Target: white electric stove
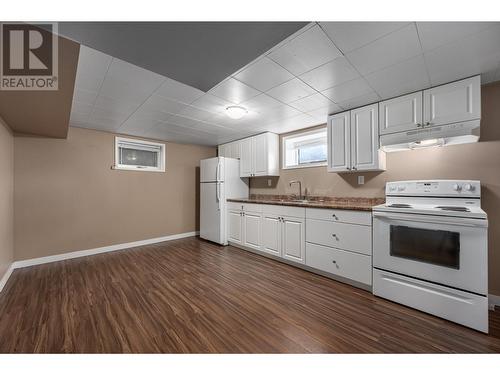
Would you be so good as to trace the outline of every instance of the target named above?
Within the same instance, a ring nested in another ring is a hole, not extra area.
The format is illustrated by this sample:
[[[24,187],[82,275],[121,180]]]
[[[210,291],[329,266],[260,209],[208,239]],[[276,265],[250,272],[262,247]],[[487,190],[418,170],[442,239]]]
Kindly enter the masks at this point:
[[[424,181],[403,181],[386,183],[386,203],[373,208],[373,294],[380,296],[447,319],[484,332],[488,332],[488,312],[487,285],[488,273],[487,254],[488,250],[487,241],[488,222],[486,213],[481,209],[480,181],[444,180],[426,180]]]

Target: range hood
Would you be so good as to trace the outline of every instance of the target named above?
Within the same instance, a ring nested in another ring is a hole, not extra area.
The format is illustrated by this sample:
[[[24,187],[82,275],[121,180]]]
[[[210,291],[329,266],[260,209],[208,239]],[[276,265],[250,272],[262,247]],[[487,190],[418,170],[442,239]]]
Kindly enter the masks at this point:
[[[431,127],[415,130],[390,134],[380,136],[380,142],[381,150],[388,152],[400,151],[421,148],[460,144],[478,142],[480,133],[480,120],[472,120],[474,121],[461,122]]]

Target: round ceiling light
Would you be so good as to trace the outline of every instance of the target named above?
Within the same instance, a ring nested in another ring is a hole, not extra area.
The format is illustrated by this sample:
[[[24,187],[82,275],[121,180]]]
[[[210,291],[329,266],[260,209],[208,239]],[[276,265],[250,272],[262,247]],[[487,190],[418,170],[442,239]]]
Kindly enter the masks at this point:
[[[246,115],[248,113],[247,112],[246,108],[239,106],[230,106],[226,108],[226,113],[230,118],[235,119],[240,119]]]

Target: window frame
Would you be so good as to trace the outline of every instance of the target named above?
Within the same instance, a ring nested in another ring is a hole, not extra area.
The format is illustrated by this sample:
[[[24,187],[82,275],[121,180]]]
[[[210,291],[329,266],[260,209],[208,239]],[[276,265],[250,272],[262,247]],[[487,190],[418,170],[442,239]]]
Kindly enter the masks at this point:
[[[296,169],[327,166],[328,160],[328,155],[326,155],[325,161],[316,162],[304,164],[300,164],[292,166],[286,166],[286,141],[290,139],[302,136],[316,133],[325,132],[326,143],[328,142],[327,135],[327,130],[326,126],[311,130],[306,130],[298,132],[294,132],[293,134],[287,135],[282,137],[281,147],[282,149],[282,170]]]
[[[129,138],[123,137],[115,137],[115,160],[114,164],[113,169],[120,170],[138,171],[151,172],[165,172],[166,168],[166,144],[164,143],[147,141],[140,139]],[[136,166],[125,164],[119,164],[119,151],[120,147],[119,147],[122,142],[133,143],[140,145],[145,145],[159,147],[160,149],[160,154],[158,158],[158,167],[142,166]]]

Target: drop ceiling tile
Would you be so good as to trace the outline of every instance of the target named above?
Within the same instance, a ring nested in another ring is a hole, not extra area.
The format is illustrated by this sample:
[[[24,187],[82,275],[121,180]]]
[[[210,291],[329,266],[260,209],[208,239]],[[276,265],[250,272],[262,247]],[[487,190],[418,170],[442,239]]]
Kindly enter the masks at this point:
[[[179,115],[203,121],[213,117],[213,113],[211,112],[206,111],[193,106],[186,106],[178,113]]]
[[[209,93],[223,99],[235,104],[238,104],[258,95],[262,93],[261,92],[231,77],[230,77],[209,91]]]
[[[117,130],[118,132],[123,134],[140,135],[144,135],[147,131],[156,126],[161,122],[155,119],[151,119],[139,118],[134,115],[128,119],[123,123],[121,125]]]
[[[171,124],[179,126],[188,128],[192,128],[199,127],[203,125],[203,122],[190,118],[178,115],[174,115],[169,118],[167,122]]]
[[[155,94],[186,104],[190,104],[197,99],[204,95],[204,92],[196,88],[190,86],[171,79],[170,78],[166,78],[162,85],[158,89]]]
[[[100,94],[106,97],[120,101],[143,103],[148,97],[152,95],[155,90],[155,88],[150,85],[146,84],[134,83],[130,81],[117,79],[108,75],[105,79],[101,88]]]
[[[199,98],[192,103],[191,102],[191,106],[213,113],[217,113],[224,112],[227,107],[234,104],[210,94],[205,94]]]
[[[121,119],[115,118],[106,117],[102,117],[94,113],[89,118],[87,124],[89,128],[100,130],[109,131],[114,131],[118,129],[123,122]]]
[[[92,91],[81,89],[76,88],[74,91],[73,100],[83,104],[86,104],[93,105],[98,95],[98,91]]]
[[[351,109],[364,106],[367,105],[380,101],[380,97],[374,92],[370,92],[370,93],[365,94],[358,97],[352,98],[342,102],[338,103],[340,107],[341,107],[345,110]]]
[[[276,133],[281,134],[304,128],[320,124],[321,122],[311,116],[305,114],[302,114],[280,121],[270,124],[266,126],[267,130]]]
[[[82,89],[96,91],[100,88],[112,59],[112,57],[108,55],[82,45],[81,44],[77,70],[76,81],[76,87]]]
[[[293,75],[282,67],[267,57],[262,57],[235,75],[234,78],[260,91],[264,92],[293,78]]]
[[[88,115],[90,115],[94,107],[93,105],[80,102],[76,101],[73,101],[71,109],[71,114]]]
[[[417,22],[417,27],[423,50],[428,51],[448,43],[453,42],[473,34],[499,23],[493,22]]]
[[[341,57],[308,72],[300,76],[299,78],[315,89],[321,91],[334,86],[351,80],[360,77],[358,73],[348,61],[345,57]]]
[[[118,124],[121,124],[130,117],[130,113],[123,113],[110,109],[99,108],[95,107],[94,110],[90,116],[89,120],[91,123],[93,119],[108,119],[114,123],[116,121],[120,123]]]
[[[290,103],[289,105],[303,112],[309,112],[319,108],[332,106],[330,107],[338,107],[331,101],[320,93],[317,93]]]
[[[321,22],[320,25],[326,33],[343,53],[346,53],[354,50],[372,42],[403,27],[409,23],[407,22]]]
[[[324,123],[328,122],[327,121],[328,116],[335,113],[340,112],[343,110],[341,107],[337,106],[334,108],[333,108],[329,106],[325,107],[319,108],[318,109],[308,112],[307,113],[307,114]]]
[[[88,121],[90,114],[85,114],[74,112],[72,111],[70,114],[70,125],[79,125],[84,124]]]
[[[356,98],[369,93],[373,91],[363,78],[360,78],[338,85],[326,90],[322,91],[322,94],[337,104],[346,101],[350,99]]]
[[[275,51],[267,56],[295,75],[299,75],[341,56],[341,53],[319,26],[314,26],[291,40]]]
[[[252,110],[258,112],[264,112],[269,110],[273,108],[281,106],[282,104],[281,102],[265,94],[261,94],[257,96],[240,104],[248,110]]]
[[[147,99],[141,106],[141,109],[145,111],[148,110],[159,111],[167,113],[176,114],[182,111],[187,105],[158,95],[154,94]]]
[[[404,61],[389,67],[367,75],[365,78],[373,89],[379,94],[382,99],[386,99],[392,97],[401,95],[420,90],[430,87],[430,81],[427,72],[423,55],[418,56]]]
[[[273,88],[265,93],[266,94],[284,103],[288,103],[297,100],[315,93],[315,90],[297,78],[293,79]]]
[[[424,54],[425,59],[432,85],[436,85],[471,76],[476,74],[485,73],[496,69],[500,60],[500,26],[494,26],[486,29],[480,32],[455,42],[447,44]]]
[[[147,109],[143,109],[141,106],[137,111],[133,113],[132,117],[136,119],[150,120],[161,121],[166,121],[172,117],[174,115],[169,113],[157,110]]]
[[[288,105],[282,104],[281,106],[273,108],[261,114],[262,119],[262,123],[271,122],[282,120],[302,114],[302,112]]]
[[[137,110],[141,105],[136,102],[121,101],[100,95],[99,95],[95,102],[95,107],[99,108],[106,109],[117,112],[126,113],[130,114]]]
[[[422,53],[421,47],[415,25],[413,23],[377,40],[365,46],[348,53],[346,57],[359,72],[364,75],[384,68],[415,56]]]

